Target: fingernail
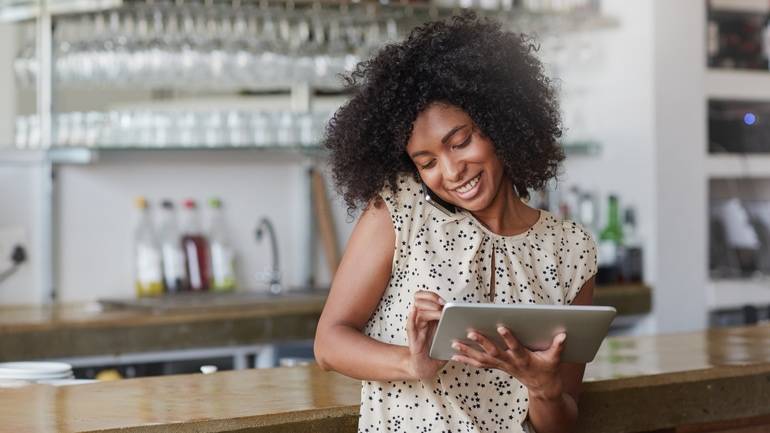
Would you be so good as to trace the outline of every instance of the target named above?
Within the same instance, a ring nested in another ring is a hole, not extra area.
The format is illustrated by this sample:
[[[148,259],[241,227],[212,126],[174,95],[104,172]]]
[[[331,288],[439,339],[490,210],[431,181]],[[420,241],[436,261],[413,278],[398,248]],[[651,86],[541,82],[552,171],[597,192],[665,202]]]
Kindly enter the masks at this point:
[[[500,334],[504,334],[507,333],[507,329],[504,327],[501,326],[497,328],[497,329]]]
[[[565,341],[566,339],[566,334],[564,333],[560,333],[558,337],[559,339],[559,343],[561,343]]]
[[[441,305],[445,305],[446,301],[442,298],[439,298],[439,302]]]
[[[474,341],[478,339],[478,336],[474,333],[468,333],[467,337],[472,340],[474,340]]]
[[[451,360],[456,362],[459,361],[459,357],[457,356],[453,356],[452,355]]]
[[[460,346],[457,342],[453,342],[455,343],[452,343],[452,348],[456,350],[459,350]]]

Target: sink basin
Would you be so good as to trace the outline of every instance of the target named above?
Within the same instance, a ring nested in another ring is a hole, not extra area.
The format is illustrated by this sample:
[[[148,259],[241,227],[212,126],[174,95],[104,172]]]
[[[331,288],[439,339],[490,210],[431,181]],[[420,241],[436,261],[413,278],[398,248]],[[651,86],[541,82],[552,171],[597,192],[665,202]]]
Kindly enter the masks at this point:
[[[304,287],[300,288],[289,288],[280,294],[273,294],[267,291],[246,291],[227,293],[205,292],[188,292],[176,294],[170,294],[162,296],[131,299],[100,299],[99,303],[105,308],[112,309],[132,309],[158,311],[174,311],[192,309],[205,309],[229,307],[242,307],[258,303],[267,303],[282,300],[321,296],[325,297],[328,293],[328,288],[313,288]]]

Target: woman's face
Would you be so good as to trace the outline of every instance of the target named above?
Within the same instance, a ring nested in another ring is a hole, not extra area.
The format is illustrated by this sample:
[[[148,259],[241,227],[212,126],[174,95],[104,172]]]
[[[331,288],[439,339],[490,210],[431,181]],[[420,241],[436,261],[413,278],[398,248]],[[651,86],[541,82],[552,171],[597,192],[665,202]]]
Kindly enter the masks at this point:
[[[456,107],[435,102],[419,114],[415,120],[412,134],[407,144],[407,152],[417,168],[423,182],[443,200],[470,211],[477,211],[487,208],[494,200],[504,177],[503,167],[495,152],[492,142],[482,134],[468,115],[462,110]]]

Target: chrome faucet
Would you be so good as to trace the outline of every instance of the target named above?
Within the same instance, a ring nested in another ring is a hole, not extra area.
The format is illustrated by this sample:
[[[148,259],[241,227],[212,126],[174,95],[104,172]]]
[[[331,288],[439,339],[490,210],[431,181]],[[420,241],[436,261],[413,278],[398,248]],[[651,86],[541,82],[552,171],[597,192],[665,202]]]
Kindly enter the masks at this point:
[[[279,263],[278,246],[274,227],[267,217],[262,217],[259,222],[256,229],[256,240],[261,241],[266,230],[269,237],[270,242],[272,262],[271,271],[269,274],[269,290],[271,294],[280,294],[282,291],[281,277]]]

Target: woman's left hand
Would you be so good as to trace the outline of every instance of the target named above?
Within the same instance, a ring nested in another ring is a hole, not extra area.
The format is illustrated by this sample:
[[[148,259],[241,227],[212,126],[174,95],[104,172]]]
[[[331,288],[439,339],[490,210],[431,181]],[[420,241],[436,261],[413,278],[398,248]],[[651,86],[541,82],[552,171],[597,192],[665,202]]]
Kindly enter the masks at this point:
[[[559,373],[560,359],[566,337],[565,333],[557,334],[548,349],[541,351],[532,351],[522,345],[507,328],[501,326],[497,329],[507,347],[501,348],[494,342],[476,330],[470,330],[467,337],[479,344],[483,349],[483,352],[456,340],[452,346],[458,353],[452,357],[452,361],[461,362],[479,368],[493,368],[501,370],[513,376],[528,388],[531,397],[556,398],[560,397],[563,391],[563,384]]]

